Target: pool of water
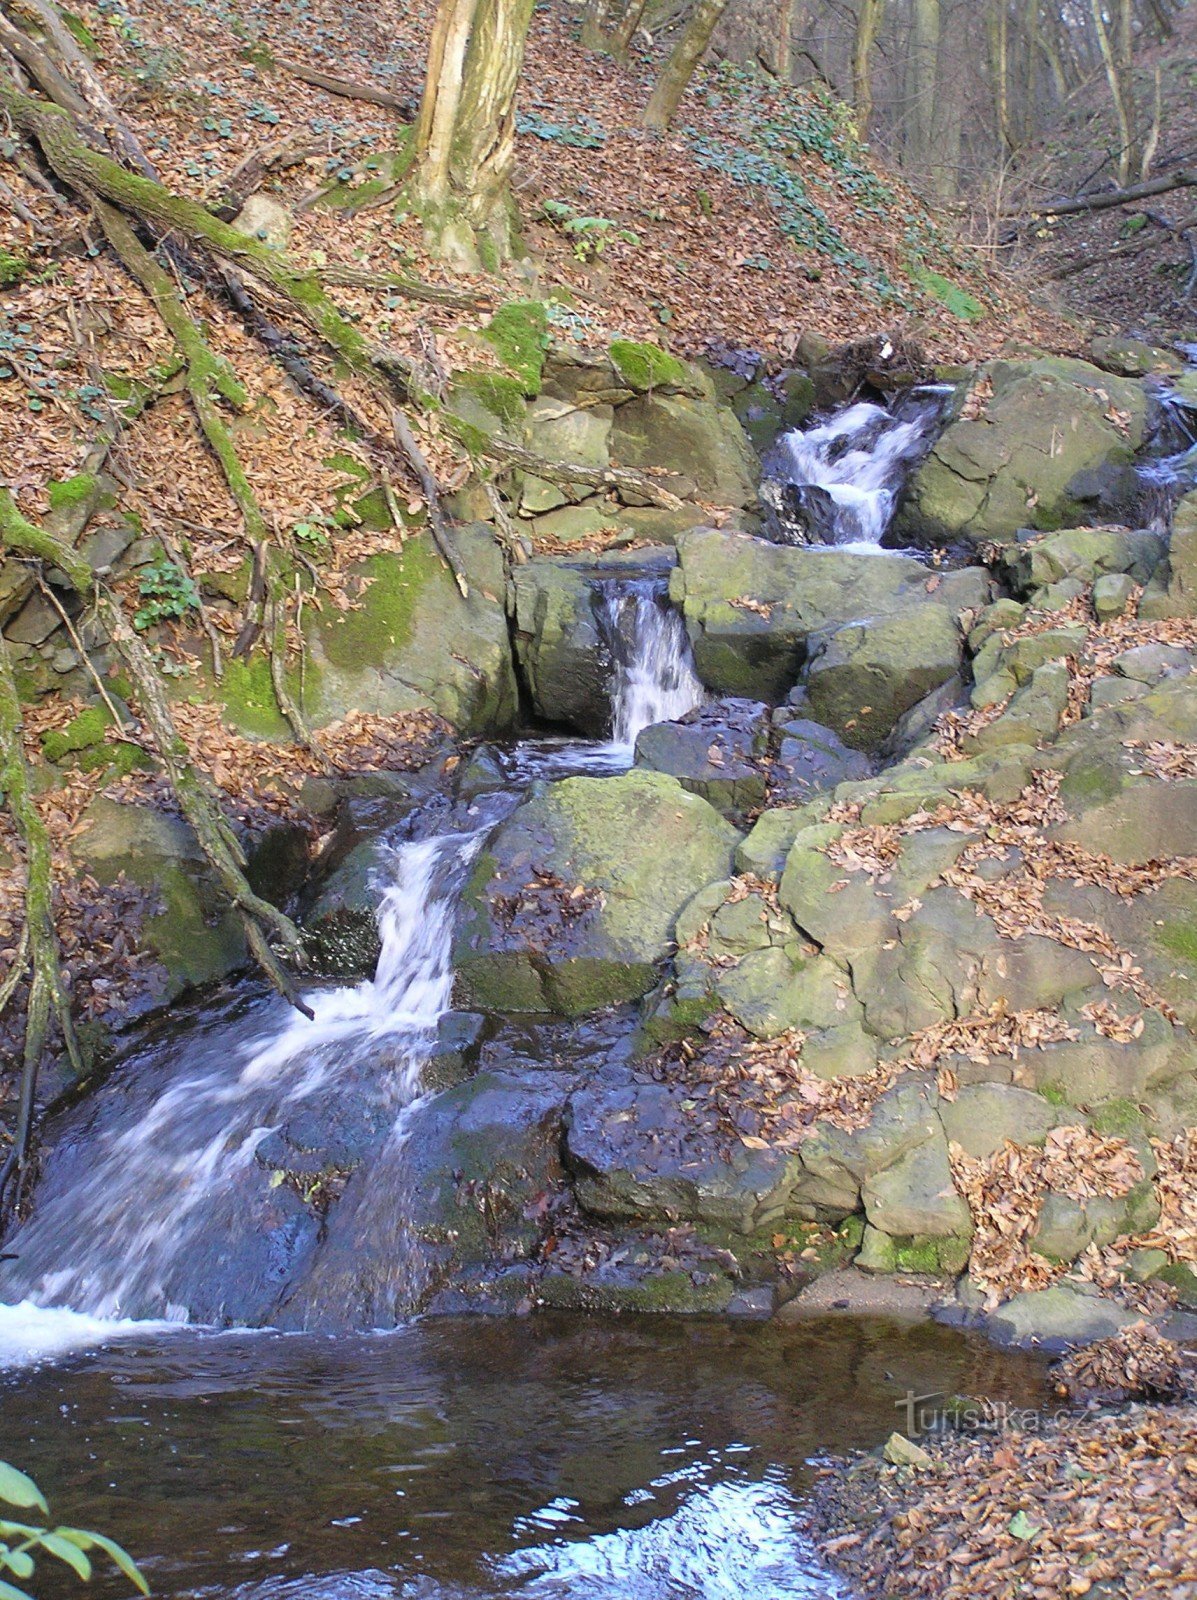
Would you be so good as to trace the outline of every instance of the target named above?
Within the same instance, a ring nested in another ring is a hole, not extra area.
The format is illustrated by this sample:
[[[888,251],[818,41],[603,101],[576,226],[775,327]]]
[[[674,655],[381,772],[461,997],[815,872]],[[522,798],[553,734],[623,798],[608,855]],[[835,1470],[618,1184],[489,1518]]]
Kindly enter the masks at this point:
[[[141,1561],[156,1595],[276,1600],[469,1600],[503,1596],[592,1600],[848,1600],[801,1533],[801,1509],[818,1457],[878,1443],[902,1423],[905,1391],[961,1393],[1030,1406],[1046,1402],[1042,1365],[943,1329],[846,1318],[786,1325],[667,1320],[534,1317],[516,1320],[427,1320],[386,1335],[323,1337],[267,1333],[138,1332],[110,1346],[0,1373],[0,1453],[38,1479],[57,1518],[112,1533]],[[129,1586],[105,1579],[87,1592],[111,1600]],[[70,1592],[67,1582],[38,1589],[49,1598]]]

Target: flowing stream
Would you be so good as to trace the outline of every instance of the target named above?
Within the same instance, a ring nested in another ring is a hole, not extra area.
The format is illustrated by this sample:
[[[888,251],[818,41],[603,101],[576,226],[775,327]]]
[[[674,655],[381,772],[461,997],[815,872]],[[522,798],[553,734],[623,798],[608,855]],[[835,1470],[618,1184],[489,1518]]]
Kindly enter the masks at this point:
[[[255,1193],[273,1141],[291,1138],[307,1107],[344,1099],[346,1118],[367,1123],[375,1147],[370,1206],[391,1219],[385,1235],[387,1290],[356,1307],[332,1252],[297,1233],[290,1259],[276,1263],[303,1280],[296,1304],[332,1319],[331,1297],[350,1294],[340,1313],[349,1324],[396,1323],[418,1306],[425,1283],[418,1254],[402,1224],[403,1149],[411,1110],[423,1096],[421,1074],[453,996],[452,941],[460,892],[487,834],[530,778],[627,769],[641,728],[682,715],[702,699],[682,619],[666,605],[659,578],[614,579],[595,596],[613,660],[611,742],[528,745],[513,754],[520,780],[511,792],[454,811],[451,831],[380,845],[380,955],[374,979],[306,994],[314,1019],[272,1002],[256,1027],[216,1023],[184,1038],[177,1057],[134,1063],[100,1096],[78,1130],[87,1159],[51,1159],[31,1219],[6,1245],[13,1259],[0,1265],[0,1339],[28,1348],[41,1334],[52,1346],[95,1337],[95,1322],[225,1320],[222,1283],[241,1285],[246,1224],[263,1203]],[[265,1297],[272,1274],[268,1262],[261,1264]]]
[[[595,594],[612,666],[612,740],[528,742],[512,753],[509,790],[418,812],[379,846],[381,958],[371,981],[311,989],[312,1021],[251,989],[208,1001],[137,1045],[107,1083],[60,1119],[30,1220],[6,1243],[0,1276],[0,1452],[33,1474],[50,1497],[55,1518],[112,1532],[141,1559],[156,1595],[222,1600],[851,1600],[815,1552],[801,1522],[813,1455],[881,1442],[900,1419],[904,1393],[942,1390],[1041,1405],[1041,1367],[943,1329],[851,1320],[793,1325],[553,1317],[415,1321],[429,1266],[412,1226],[417,1130],[438,1105],[424,1074],[451,1003],[453,926],[462,889],[489,832],[531,780],[626,769],[640,728],[701,703],[685,632],[656,579],[622,576]],[[286,1177],[323,1140],[313,1171],[327,1162],[330,1137],[361,1160],[322,1229]],[[298,1331],[219,1331],[233,1304],[246,1324],[283,1324]],[[101,1600],[124,1600],[127,1587],[100,1575],[88,1591]]]
[[[879,549],[892,521],[906,477],[931,446],[953,389],[951,385],[919,387],[903,396],[891,409],[866,401],[854,403],[806,429],[786,432],[777,444],[773,465],[774,478],[784,486],[776,509],[783,542],[827,544],[859,552]]]

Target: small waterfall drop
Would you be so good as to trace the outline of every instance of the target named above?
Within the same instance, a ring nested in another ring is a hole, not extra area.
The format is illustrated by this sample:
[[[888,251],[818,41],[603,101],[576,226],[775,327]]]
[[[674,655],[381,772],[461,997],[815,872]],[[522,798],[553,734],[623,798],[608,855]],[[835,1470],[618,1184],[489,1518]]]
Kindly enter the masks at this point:
[[[861,400],[807,429],[789,431],[779,440],[773,476],[783,484],[778,510],[783,542],[826,544],[860,550],[878,549],[890,526],[905,477],[930,446],[952,386],[931,385],[914,390],[891,410]]]
[[[681,615],[669,605],[660,580],[641,578],[605,585],[600,598],[602,629],[611,649],[615,667],[612,698],[612,743],[621,750],[633,751],[638,734],[653,723],[676,720],[702,703],[705,694],[696,673],[689,638]]]
[[[1197,485],[1197,394],[1191,386],[1197,371],[1197,344],[1180,344],[1175,347],[1189,365],[1188,384],[1184,389],[1166,380],[1153,387],[1158,417],[1149,446],[1152,455],[1138,464],[1138,475],[1146,490],[1144,519],[1158,533],[1167,534],[1176,502]]]
[[[345,1098],[383,1143],[401,1141],[407,1114],[421,1092],[420,1075],[451,997],[453,917],[464,878],[484,834],[436,836],[388,850],[391,877],[379,911],[382,951],[374,979],[307,994],[315,1019],[270,1005],[277,1029],[240,1043],[226,1022],[186,1040],[182,1066],[148,1107],[129,1079],[100,1094],[84,1135],[86,1165],[68,1159],[60,1173],[52,1160],[31,1221],[5,1244],[15,1259],[0,1267],[0,1296],[110,1319],[155,1316],[180,1321],[198,1313],[204,1320],[220,1320],[221,1283],[226,1281],[270,1199],[268,1146],[308,1104]],[[280,1264],[267,1259],[244,1268],[267,1279]],[[270,1312],[268,1280],[262,1287],[264,1315]]]

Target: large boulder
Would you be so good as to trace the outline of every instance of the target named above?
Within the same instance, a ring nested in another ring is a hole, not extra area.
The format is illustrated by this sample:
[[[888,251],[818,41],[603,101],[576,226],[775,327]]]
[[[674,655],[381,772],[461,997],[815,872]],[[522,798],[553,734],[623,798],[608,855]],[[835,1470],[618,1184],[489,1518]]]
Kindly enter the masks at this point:
[[[957,542],[1010,541],[1021,526],[1048,529],[1081,525],[1103,511],[1117,511],[1135,497],[1133,458],[1144,438],[1148,404],[1142,384],[1072,359],[1045,357],[1027,361],[995,361],[981,373],[993,390],[982,411],[951,423],[913,476],[895,522],[896,539],[926,547]]]
[[[954,678],[962,665],[963,639],[954,617],[942,606],[928,603],[910,606],[894,617],[850,623],[820,642],[806,671],[810,706],[818,721],[837,731],[848,745],[863,750],[876,749],[891,733],[903,715],[927,696]]]
[[[638,769],[616,778],[572,778],[535,791],[504,823],[477,864],[465,894],[465,915],[455,948],[460,985],[472,1004],[486,1011],[576,1014],[645,994],[657,980],[657,964],[671,952],[675,920],[683,905],[708,883],[727,877],[739,835],[710,805],[664,774]]]
[[[682,491],[726,507],[748,507],[756,502],[760,466],[733,411],[714,402],[656,392],[644,394],[617,408],[611,435],[611,456],[618,466],[654,470],[664,467],[681,478]]]
[[[464,599],[429,535],[409,539],[401,551],[373,555],[356,569],[350,609],[331,606],[305,612],[308,657],[304,685],[308,712],[316,726],[335,720],[351,709],[388,715],[417,708],[432,708],[463,732],[508,730],[517,716],[518,698],[504,603],[505,580],[501,553],[490,528],[480,523],[456,530],[453,540],[470,593]],[[268,674],[228,674],[224,697],[233,719],[252,732],[284,733],[271,695]]]
[[[545,722],[570,726],[588,736],[601,737],[609,733],[611,717],[610,683],[613,664],[599,626],[594,586],[586,569],[559,561],[541,558],[513,568],[511,583],[515,652],[536,715]]]
[[[702,682],[715,692],[778,701],[793,687],[807,658],[811,635],[828,635],[850,623],[896,617],[916,606],[931,605],[953,618],[965,607],[984,604],[989,595],[989,576],[976,568],[931,576],[919,561],[899,555],[846,553],[830,548],[791,548],[739,534],[704,528],[682,535],[678,541],[678,564],[671,576],[670,596],[682,607]]]

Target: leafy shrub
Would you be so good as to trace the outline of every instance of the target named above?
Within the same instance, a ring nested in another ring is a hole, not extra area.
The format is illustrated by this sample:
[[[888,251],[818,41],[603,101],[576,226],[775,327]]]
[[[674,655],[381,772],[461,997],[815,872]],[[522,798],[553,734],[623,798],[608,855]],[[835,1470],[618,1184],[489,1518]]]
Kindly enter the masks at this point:
[[[149,1595],[148,1586],[138,1567],[121,1545],[102,1534],[62,1525],[51,1528],[0,1517],[0,1600],[31,1600],[26,1591],[6,1581],[2,1575],[6,1572],[21,1583],[33,1577],[39,1557],[51,1556],[69,1568],[83,1581],[90,1580],[93,1570],[90,1552],[99,1551],[144,1595]],[[30,1478],[4,1461],[0,1461],[0,1501],[19,1510],[33,1510],[49,1517],[49,1508],[41,1492]]]
[[[199,608],[200,600],[199,591],[193,580],[171,562],[162,559],[144,569],[138,586],[142,602],[133,619],[134,625],[138,630],[144,630],[164,620],[182,617],[190,610]]]
[[[554,224],[571,239],[574,254],[582,263],[589,263],[600,257],[610,243],[617,240],[637,245],[641,242],[638,235],[607,217],[578,215],[567,202],[548,199],[541,204],[542,215]]]

